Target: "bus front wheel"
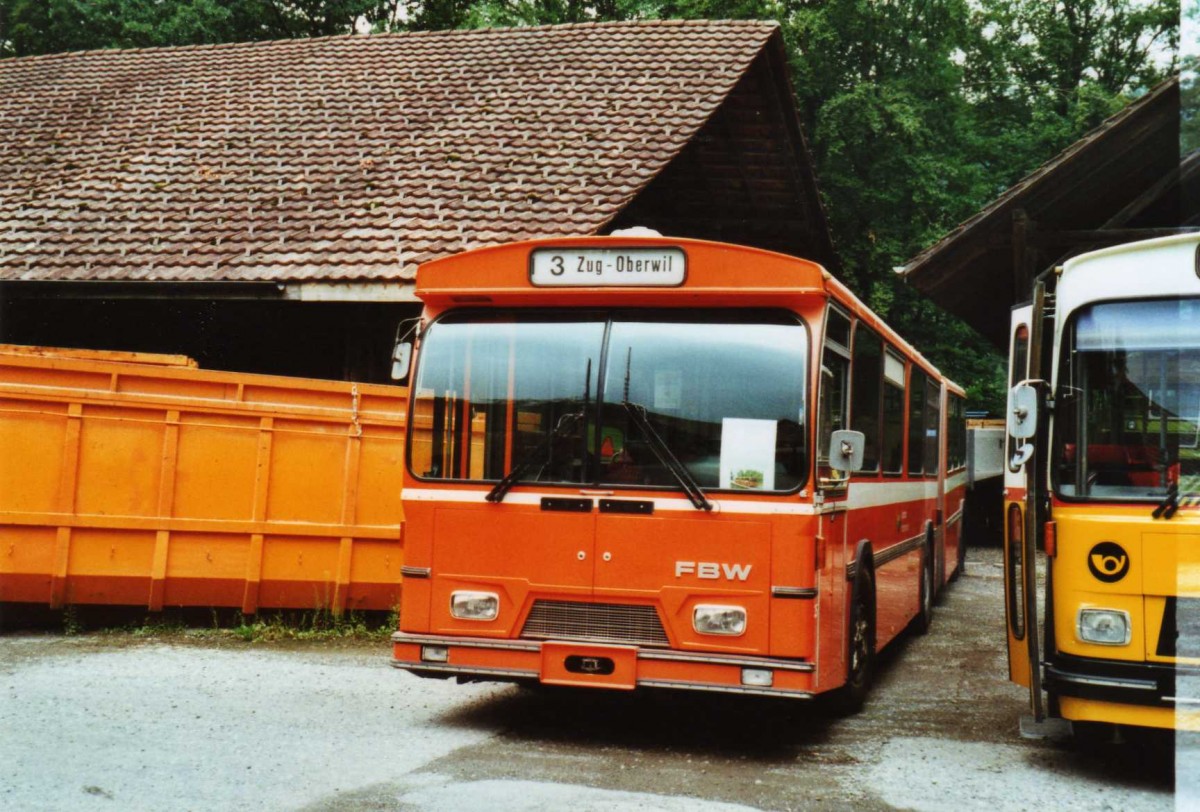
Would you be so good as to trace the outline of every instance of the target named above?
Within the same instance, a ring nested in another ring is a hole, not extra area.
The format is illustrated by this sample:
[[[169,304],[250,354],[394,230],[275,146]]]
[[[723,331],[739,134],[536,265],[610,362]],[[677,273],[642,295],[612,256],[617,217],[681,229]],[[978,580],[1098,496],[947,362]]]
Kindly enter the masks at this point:
[[[928,632],[932,623],[934,597],[933,596],[933,565],[932,550],[928,543],[922,548],[922,557],[920,569],[918,596],[919,601],[918,612],[913,621],[913,629],[917,635],[923,635]]]
[[[862,708],[871,685],[875,660],[875,602],[873,573],[864,567],[857,576],[849,614],[847,675],[845,685],[839,690],[834,703],[836,712],[845,715],[856,713]]]

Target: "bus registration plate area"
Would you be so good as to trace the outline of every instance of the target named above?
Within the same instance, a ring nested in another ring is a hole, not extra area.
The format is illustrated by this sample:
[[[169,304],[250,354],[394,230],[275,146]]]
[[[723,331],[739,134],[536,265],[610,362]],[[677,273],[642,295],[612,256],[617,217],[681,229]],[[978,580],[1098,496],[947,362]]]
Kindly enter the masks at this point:
[[[542,683],[552,685],[595,687],[630,690],[635,688],[637,680],[637,648],[625,646],[610,646],[555,642],[544,642],[542,646],[542,654],[540,679]]]

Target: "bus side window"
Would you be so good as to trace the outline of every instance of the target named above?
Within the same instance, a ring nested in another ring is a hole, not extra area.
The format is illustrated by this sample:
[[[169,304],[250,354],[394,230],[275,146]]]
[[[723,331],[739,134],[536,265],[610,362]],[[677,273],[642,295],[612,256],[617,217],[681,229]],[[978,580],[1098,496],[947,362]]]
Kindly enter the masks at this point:
[[[855,333],[853,353],[851,429],[864,433],[865,439],[864,457],[861,472],[867,475],[878,473],[880,456],[882,373],[882,341],[876,333],[859,321]]]
[[[825,346],[822,355],[817,427],[817,463],[818,477],[826,486],[845,479],[845,473],[835,473],[829,466],[829,443],[832,432],[847,428],[849,380],[849,345],[850,320],[838,310],[830,308],[827,319]]]
[[[940,399],[940,386],[937,381],[926,378],[925,404],[926,408],[923,467],[926,477],[936,477],[939,473],[939,457]]]
[[[911,368],[908,405],[909,413],[909,425],[907,471],[910,476],[920,476],[923,472],[925,409],[924,399],[926,387],[926,375],[914,364]]]
[[[887,350],[884,357],[883,420],[882,448],[883,452],[883,470],[885,474],[902,474],[904,465],[903,445],[904,441],[905,375],[905,365],[903,360],[892,352]]]
[[[953,471],[963,468],[966,464],[966,435],[965,402],[964,398],[952,392],[949,397],[950,407],[949,436],[949,470]]]

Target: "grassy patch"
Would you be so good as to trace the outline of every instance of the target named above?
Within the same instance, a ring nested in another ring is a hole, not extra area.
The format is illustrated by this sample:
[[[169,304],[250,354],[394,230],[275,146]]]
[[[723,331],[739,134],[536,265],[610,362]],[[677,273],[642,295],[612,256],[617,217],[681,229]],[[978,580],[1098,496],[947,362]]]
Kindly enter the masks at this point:
[[[290,640],[386,640],[397,627],[397,613],[374,613],[370,616],[354,612],[347,612],[339,616],[325,610],[307,612],[283,612],[244,618],[230,630],[235,637],[247,642]]]
[[[60,630],[64,636],[97,635],[111,640],[216,643],[227,641],[232,643],[315,642],[385,642],[398,625],[397,611],[346,612],[338,615],[327,609],[262,612],[251,617],[231,609],[169,609],[162,612],[148,614],[143,610],[80,606],[69,606],[57,612],[49,613],[43,622],[21,625],[26,630]]]

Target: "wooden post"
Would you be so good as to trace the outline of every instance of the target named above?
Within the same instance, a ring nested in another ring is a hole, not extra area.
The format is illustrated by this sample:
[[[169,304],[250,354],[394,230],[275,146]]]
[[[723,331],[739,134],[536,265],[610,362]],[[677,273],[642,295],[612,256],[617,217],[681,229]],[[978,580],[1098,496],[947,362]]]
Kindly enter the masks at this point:
[[[1036,271],[1035,226],[1024,209],[1017,208],[1012,212],[1012,238],[1011,242],[1013,267],[1014,302],[1028,301],[1032,293],[1031,287]]]

